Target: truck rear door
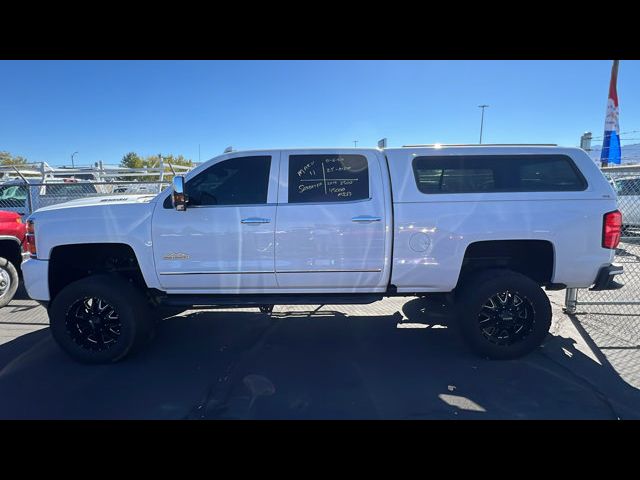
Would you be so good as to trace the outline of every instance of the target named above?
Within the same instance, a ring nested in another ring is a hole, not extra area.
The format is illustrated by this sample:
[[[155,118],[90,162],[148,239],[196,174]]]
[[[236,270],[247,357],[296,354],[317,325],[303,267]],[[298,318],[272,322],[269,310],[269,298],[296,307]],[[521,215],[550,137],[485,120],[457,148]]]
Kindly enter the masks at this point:
[[[276,277],[279,289],[326,292],[384,291],[387,280],[386,259],[388,255],[387,227],[389,210],[385,202],[385,191],[380,158],[375,150],[346,149],[342,150],[299,150],[283,152],[280,173],[276,227]]]

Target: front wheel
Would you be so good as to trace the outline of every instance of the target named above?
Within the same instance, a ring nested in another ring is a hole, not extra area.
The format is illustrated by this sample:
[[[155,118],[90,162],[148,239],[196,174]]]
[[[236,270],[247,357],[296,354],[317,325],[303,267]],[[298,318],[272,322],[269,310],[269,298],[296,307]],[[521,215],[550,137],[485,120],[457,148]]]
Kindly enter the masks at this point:
[[[0,257],[0,307],[4,307],[12,300],[17,290],[19,282],[19,275],[14,265],[8,260],[6,258]]]
[[[50,323],[52,335],[61,348],[75,360],[85,363],[111,363],[119,361],[143,344],[150,338],[154,326],[147,301],[141,291],[134,287],[125,279],[115,275],[99,274],[79,280],[68,285],[54,298],[49,310]]]
[[[508,270],[487,270],[472,276],[463,283],[457,296],[459,326],[464,339],[470,348],[479,355],[494,359],[508,359],[520,357],[529,353],[542,344],[548,333],[551,325],[552,311],[548,297],[538,284],[524,275]]]

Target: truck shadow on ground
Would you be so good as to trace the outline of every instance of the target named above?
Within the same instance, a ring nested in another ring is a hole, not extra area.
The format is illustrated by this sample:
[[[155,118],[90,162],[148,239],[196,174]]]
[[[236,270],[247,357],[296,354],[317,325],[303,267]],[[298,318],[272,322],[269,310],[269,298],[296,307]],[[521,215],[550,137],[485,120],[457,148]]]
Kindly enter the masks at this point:
[[[39,308],[39,305],[31,300],[27,293],[23,283],[21,281],[10,304],[2,308],[6,309],[9,313],[20,312],[24,312]],[[0,321],[0,324],[14,323],[12,322]],[[40,324],[34,322],[33,325]],[[19,322],[23,324],[25,322]]]
[[[0,418],[93,418],[286,419],[439,419],[616,418],[620,414],[600,390],[574,373],[595,370],[625,396],[639,393],[619,378],[613,370],[599,364],[576,349],[572,339],[552,335],[544,347],[522,359],[510,361],[485,361],[468,352],[452,326],[451,313],[447,305],[415,298],[404,305],[402,312],[379,316],[357,316],[326,309],[266,314],[243,312],[202,311],[163,320],[155,340],[141,352],[118,364],[94,366],[76,364],[60,351],[50,337],[48,328],[25,335],[0,346]]]

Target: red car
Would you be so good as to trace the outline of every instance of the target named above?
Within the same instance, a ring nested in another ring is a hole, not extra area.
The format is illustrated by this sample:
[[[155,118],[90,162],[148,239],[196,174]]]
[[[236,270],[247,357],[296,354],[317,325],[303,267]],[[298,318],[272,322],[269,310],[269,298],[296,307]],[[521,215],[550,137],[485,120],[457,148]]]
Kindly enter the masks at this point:
[[[24,257],[28,255],[25,242],[26,226],[23,222],[21,217],[18,213],[0,210],[0,307],[7,305],[11,300],[15,294],[18,287],[20,275],[20,266]]]

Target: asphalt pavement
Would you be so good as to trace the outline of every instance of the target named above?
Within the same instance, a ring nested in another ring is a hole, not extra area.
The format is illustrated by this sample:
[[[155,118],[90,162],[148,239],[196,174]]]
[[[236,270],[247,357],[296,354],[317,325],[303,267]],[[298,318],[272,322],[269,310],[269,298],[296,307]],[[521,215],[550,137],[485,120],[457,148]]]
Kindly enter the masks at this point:
[[[191,311],[162,321],[154,341],[141,352],[116,365],[81,365],[68,358],[51,339],[45,310],[21,293],[10,305],[0,310],[0,418],[9,419],[595,419],[640,418],[640,390],[624,381],[597,348],[561,311],[561,291],[553,299],[555,320],[545,345],[520,360],[494,361],[478,358],[468,351],[457,334],[448,305],[417,298],[392,298],[366,306],[279,306],[271,316],[253,309]]]

